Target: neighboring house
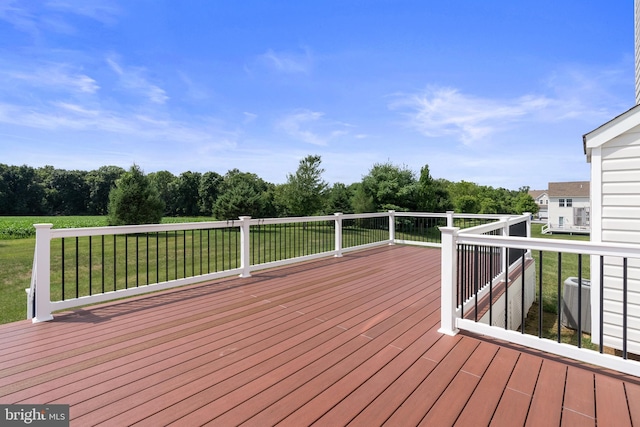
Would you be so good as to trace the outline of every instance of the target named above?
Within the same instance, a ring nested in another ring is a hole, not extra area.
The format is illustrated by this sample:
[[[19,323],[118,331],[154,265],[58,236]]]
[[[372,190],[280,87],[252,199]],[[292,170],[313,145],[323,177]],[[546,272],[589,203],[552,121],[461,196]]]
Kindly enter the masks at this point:
[[[592,225],[591,242],[640,244],[640,106],[636,106],[626,112],[585,135],[583,141],[587,162],[591,163],[592,205]],[[604,344],[621,350],[621,292],[623,281],[621,261],[604,257],[604,330]],[[628,262],[627,283],[628,289],[629,313],[640,313],[640,261],[631,259]],[[633,314],[629,321],[629,351],[640,355],[640,319]],[[599,297],[600,267],[599,257],[591,257],[592,300]]]
[[[577,182],[550,182],[548,190],[548,214],[547,225],[543,227],[543,233],[568,233],[589,234],[591,221],[590,214],[590,185],[589,181],[579,181]]]
[[[537,219],[542,220],[548,220],[548,205],[549,203],[548,190],[531,190],[527,193],[534,199],[538,207],[538,212],[536,215]]]

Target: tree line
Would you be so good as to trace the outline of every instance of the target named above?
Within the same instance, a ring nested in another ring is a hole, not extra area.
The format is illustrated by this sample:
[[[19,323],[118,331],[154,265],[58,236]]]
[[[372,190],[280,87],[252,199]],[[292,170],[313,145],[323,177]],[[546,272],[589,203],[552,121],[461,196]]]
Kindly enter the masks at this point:
[[[388,210],[442,212],[449,210],[468,213],[517,213],[538,211],[525,186],[516,191],[480,185],[466,181],[456,182],[432,178],[427,164],[417,173],[405,166],[395,165],[389,162],[375,164],[359,182],[350,184],[336,183],[330,185],[322,178],[321,156],[310,155],[301,160],[296,171],[288,174],[285,184],[273,184],[265,181],[256,174],[233,169],[222,175],[216,172],[186,172],[176,175],[166,170],[145,174],[134,164],[129,171],[117,166],[104,166],[91,171],[57,169],[52,166],[38,168],[0,164],[0,215],[105,215],[109,214],[110,194],[118,188],[132,184],[132,174],[147,185],[150,193],[144,197],[156,197],[161,201],[155,204],[163,216],[200,216],[213,217],[219,220],[234,219],[244,214],[257,218],[316,215],[338,212],[349,213],[375,212]]]

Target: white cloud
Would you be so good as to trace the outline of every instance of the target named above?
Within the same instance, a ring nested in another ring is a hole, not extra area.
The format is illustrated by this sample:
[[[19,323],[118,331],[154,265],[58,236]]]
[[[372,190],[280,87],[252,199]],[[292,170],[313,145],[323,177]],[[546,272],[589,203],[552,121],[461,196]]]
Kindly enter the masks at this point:
[[[118,61],[114,54],[106,58],[106,62],[110,67],[119,77],[121,86],[128,91],[140,94],[153,103],[158,104],[164,104],[169,98],[164,89],[148,81],[144,75],[147,71],[141,67],[123,67]]]
[[[182,71],[178,71],[178,75],[180,79],[186,87],[186,96],[192,100],[199,101],[209,99],[211,96],[208,90],[201,85],[194,82],[186,73]]]
[[[253,113],[247,112],[243,112],[244,120],[243,119],[243,124],[247,124],[252,122],[255,121],[258,116],[258,115]]]
[[[74,71],[72,66],[65,64],[49,64],[31,71],[5,71],[6,75],[13,79],[25,82],[34,87],[39,87],[48,89],[54,91],[69,91],[73,93],[92,94],[96,93],[100,88],[96,80],[80,72]]]
[[[552,101],[544,96],[525,96],[511,100],[501,100],[482,98],[464,94],[454,88],[440,87],[432,87],[424,92],[404,97],[390,104],[391,109],[406,111],[410,125],[426,136],[433,137],[452,135],[456,137],[466,144],[485,138],[508,127],[511,123],[521,120],[535,112],[548,107]]]
[[[263,54],[258,57],[258,62],[263,65],[275,71],[288,74],[307,73],[311,70],[313,63],[312,56],[309,49],[305,48],[303,53],[279,52],[269,49]]]
[[[506,99],[481,97],[464,93],[455,88],[433,86],[422,92],[414,94],[397,96],[396,100],[389,104],[389,109],[401,111],[407,118],[407,124],[428,137],[452,136],[468,145],[489,138],[500,132],[511,130],[524,123],[547,125],[568,120],[578,120],[585,123],[595,123],[602,122],[626,109],[620,105],[620,100],[609,95],[611,87],[620,82],[620,71],[615,69],[607,70],[587,70],[567,67],[555,73],[549,78],[539,94],[526,94],[516,98]]]
[[[350,124],[326,119],[324,117],[324,113],[304,109],[300,109],[286,116],[279,121],[276,126],[279,130],[283,131],[294,139],[310,144],[320,146],[326,146],[330,141],[350,134],[349,128],[355,127]]]
[[[301,110],[287,116],[280,121],[277,127],[293,137],[307,143],[315,145],[327,145],[327,139],[308,129],[314,122],[318,122],[323,117],[324,113],[307,110]]]
[[[0,5],[0,20],[7,22],[17,30],[31,35],[35,37],[39,36],[44,32],[49,32],[67,34],[73,34],[77,31],[69,19],[70,15],[82,16],[108,25],[113,25],[121,11],[112,0],[94,0],[90,1],[80,0],[53,0],[45,2],[33,2],[13,0],[1,0]]]
[[[110,0],[93,0],[89,1],[83,0],[50,0],[45,3],[46,8],[58,11],[87,17],[101,23],[110,25],[115,23],[117,17],[120,13],[120,9],[114,1]]]
[[[0,103],[0,123],[8,125],[41,130],[61,132],[104,132],[117,135],[133,141],[145,141],[170,142],[174,144],[191,144],[211,147],[220,146],[227,146],[238,136],[233,132],[225,131],[218,125],[205,120],[200,120],[196,122],[186,122],[129,111],[118,112],[99,108],[88,108],[81,105],[67,102],[54,102],[37,108]]]

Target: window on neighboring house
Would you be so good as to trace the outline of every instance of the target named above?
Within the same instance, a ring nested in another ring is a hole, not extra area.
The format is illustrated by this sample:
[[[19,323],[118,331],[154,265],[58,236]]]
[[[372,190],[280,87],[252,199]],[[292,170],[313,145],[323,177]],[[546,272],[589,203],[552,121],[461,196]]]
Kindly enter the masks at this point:
[[[565,207],[565,199],[561,198],[560,200],[559,198],[559,206],[561,207]]]
[[[574,208],[574,224],[577,226],[590,226],[590,207],[583,207],[581,208]]]
[[[572,207],[572,199],[566,199],[566,207]]]

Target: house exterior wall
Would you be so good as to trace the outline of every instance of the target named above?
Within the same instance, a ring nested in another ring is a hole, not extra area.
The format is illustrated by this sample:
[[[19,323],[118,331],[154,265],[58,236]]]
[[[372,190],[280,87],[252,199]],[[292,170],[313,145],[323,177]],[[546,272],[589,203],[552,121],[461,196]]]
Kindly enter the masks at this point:
[[[640,244],[640,126],[636,126],[602,143],[591,150],[591,169],[592,229],[591,238],[592,242]],[[603,307],[603,345],[622,350],[622,319],[623,305],[622,300],[623,278],[622,260],[605,257],[603,275],[604,280]],[[628,312],[628,351],[640,355],[640,261],[629,258],[627,268]],[[594,311],[596,298],[599,298],[600,266],[600,257],[592,257],[591,262],[592,296],[592,319],[600,317]],[[593,332],[592,341],[597,342],[597,331]]]
[[[548,220],[548,211],[549,199],[548,195],[546,191],[534,190],[529,192],[529,193],[537,204],[538,208],[537,218],[543,220]]]
[[[600,148],[598,159],[600,163],[599,180],[599,199],[600,232],[597,241],[623,243],[640,244],[640,129],[637,127],[609,141]],[[604,345],[622,349],[622,300],[623,278],[622,259],[604,259]],[[631,259],[628,262],[627,278],[628,300],[628,325],[629,351],[640,355],[640,261]]]
[[[560,229],[564,228],[569,229],[573,227],[576,227],[580,224],[576,224],[574,218],[575,208],[590,208],[590,199],[587,197],[574,197],[567,195],[569,196],[557,197],[549,197],[548,218],[548,223],[555,229]],[[566,207],[566,199],[572,199],[572,207]],[[561,199],[565,200],[565,206],[561,208],[560,203]],[[562,226],[560,224],[560,218],[563,217]]]

